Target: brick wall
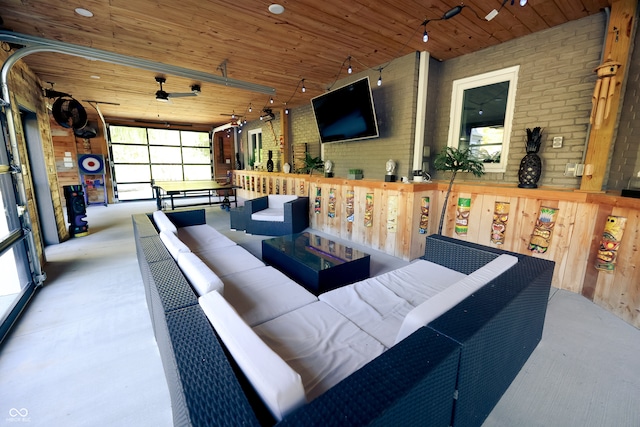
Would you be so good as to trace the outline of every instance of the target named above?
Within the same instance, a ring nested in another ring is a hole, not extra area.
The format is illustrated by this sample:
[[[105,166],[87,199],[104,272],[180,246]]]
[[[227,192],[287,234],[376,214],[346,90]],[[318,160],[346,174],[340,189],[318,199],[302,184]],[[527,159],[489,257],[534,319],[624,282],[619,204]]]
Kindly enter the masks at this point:
[[[363,169],[365,178],[383,179],[386,172],[386,162],[390,157],[397,162],[396,174],[408,176],[412,168],[415,123],[416,93],[419,64],[417,54],[413,53],[392,61],[382,72],[383,83],[380,87],[376,86],[379,75],[378,70],[357,73],[335,82],[334,89],[369,75],[379,128],[380,137],[373,139],[320,145],[318,132],[310,103],[305,106],[290,110],[289,124],[290,140],[292,146],[292,153],[304,153],[305,148],[314,157],[319,156],[334,163],[334,174],[338,177],[346,177],[349,169]],[[275,120],[269,122],[253,121],[244,126],[241,138],[241,144],[246,153],[248,142],[248,131],[261,127],[263,138],[263,150],[274,149],[274,161],[279,152],[270,125],[272,124],[278,138],[281,112],[277,112]],[[299,165],[293,158],[292,170],[298,169]]]
[[[605,180],[605,188],[619,190],[627,187],[630,178],[640,171],[640,136],[640,117],[637,112],[640,102],[640,76],[638,72],[640,68],[640,30],[636,35],[632,56],[627,74],[626,88],[623,87],[624,100],[620,113],[619,123],[608,175],[608,180]]]
[[[539,154],[544,164],[539,185],[575,188],[580,187],[580,177],[565,177],[564,172],[566,163],[582,163],[588,135],[592,93],[597,79],[594,69],[600,62],[606,24],[605,14],[601,13],[444,62],[430,58],[425,137],[425,144],[431,148],[431,158],[445,147],[448,139],[452,84],[454,80],[520,64],[516,101],[507,169],[505,173],[488,173],[479,180],[510,183],[516,183],[520,161],[525,154],[526,128],[541,126],[544,131],[544,140]],[[315,157],[323,151],[323,159],[333,160],[336,176],[345,177],[350,168],[362,168],[366,178],[383,179],[386,159],[392,158],[398,162],[397,176],[410,176],[412,168],[418,62],[417,54],[413,53],[393,61],[383,72],[383,86],[377,87],[378,71],[373,70],[356,74],[337,82],[335,88],[366,75],[370,77],[381,138],[321,145],[310,104],[291,110],[289,119],[292,153],[308,151]],[[640,149],[636,129],[640,128],[635,116],[636,107],[640,102],[640,79],[634,70],[640,69],[640,41],[636,35],[637,41],[631,65],[615,148],[612,153],[608,189],[624,189],[630,176],[640,170]],[[269,124],[255,120],[245,126],[240,140],[244,151],[247,146],[247,129],[263,128],[263,150],[274,149],[274,159],[280,153]],[[551,148],[554,136],[563,136],[563,148]],[[279,137],[279,112],[271,123]],[[469,174],[463,174],[457,180],[478,180]],[[429,170],[435,178],[448,178],[434,171],[432,164]]]
[[[417,54],[413,53],[397,59],[382,71],[383,84],[377,87],[379,72],[374,70],[353,75],[350,79],[340,80],[334,87],[338,87],[368,75],[370,80],[379,129],[380,137],[375,139],[349,142],[324,144],[323,160],[332,159],[336,176],[346,177],[349,169],[357,168],[363,170],[364,178],[383,179],[386,172],[386,161],[391,158],[397,162],[396,175],[401,176],[409,176],[412,169],[416,110],[418,71],[419,64]]]
[[[431,73],[430,77],[438,79],[439,91],[436,98],[437,107],[432,138],[432,153],[438,152],[447,145],[449,127],[452,84],[454,80],[520,64],[514,116],[506,173],[487,173],[481,180],[518,183],[517,174],[521,158],[526,154],[525,147],[526,128],[543,127],[544,139],[539,154],[544,165],[539,185],[579,187],[580,177],[564,177],[565,163],[581,163],[587,138],[591,108],[591,100],[596,78],[594,68],[599,64],[606,24],[605,14],[601,13],[540,32],[441,63],[437,74]],[[552,138],[561,135],[564,139],[562,148],[552,149]],[[464,174],[460,180],[475,179],[469,174]]]

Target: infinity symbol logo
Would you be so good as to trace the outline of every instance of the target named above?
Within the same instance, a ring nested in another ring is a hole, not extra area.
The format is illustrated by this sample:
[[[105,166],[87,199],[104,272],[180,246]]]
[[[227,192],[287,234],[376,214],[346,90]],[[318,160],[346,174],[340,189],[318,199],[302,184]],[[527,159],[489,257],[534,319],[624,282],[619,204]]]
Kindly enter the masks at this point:
[[[28,413],[28,410],[25,408],[18,409],[14,408],[9,409],[9,413],[10,417],[27,417]]]

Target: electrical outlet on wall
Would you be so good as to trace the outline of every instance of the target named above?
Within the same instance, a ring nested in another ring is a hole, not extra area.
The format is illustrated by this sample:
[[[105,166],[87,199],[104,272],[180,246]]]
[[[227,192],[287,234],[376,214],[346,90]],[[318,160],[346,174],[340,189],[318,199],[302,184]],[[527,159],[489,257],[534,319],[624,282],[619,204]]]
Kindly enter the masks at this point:
[[[565,169],[564,176],[575,177],[576,175],[576,164],[574,163],[568,163],[565,165]]]
[[[562,148],[563,138],[562,136],[556,136],[558,137],[554,137],[553,140],[552,147],[555,148]]]

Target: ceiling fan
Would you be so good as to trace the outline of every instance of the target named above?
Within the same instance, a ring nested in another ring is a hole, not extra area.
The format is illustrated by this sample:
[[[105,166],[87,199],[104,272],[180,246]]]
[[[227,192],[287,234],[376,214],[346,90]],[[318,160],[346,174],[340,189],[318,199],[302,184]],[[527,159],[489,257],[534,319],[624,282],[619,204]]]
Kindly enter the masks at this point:
[[[244,123],[242,120],[243,115],[239,115],[235,113],[235,110],[232,114],[228,114],[222,113],[219,115],[224,116],[229,116],[230,118],[230,125],[233,126],[242,126],[243,122]]]
[[[201,91],[201,87],[199,84],[195,84],[191,85],[191,92],[175,93],[168,93],[163,90],[163,84],[166,83],[166,78],[162,76],[156,76],[155,79],[158,84],[159,84],[160,88],[155,94],[156,100],[162,102],[169,102],[170,98],[189,97],[193,96],[197,96]]]

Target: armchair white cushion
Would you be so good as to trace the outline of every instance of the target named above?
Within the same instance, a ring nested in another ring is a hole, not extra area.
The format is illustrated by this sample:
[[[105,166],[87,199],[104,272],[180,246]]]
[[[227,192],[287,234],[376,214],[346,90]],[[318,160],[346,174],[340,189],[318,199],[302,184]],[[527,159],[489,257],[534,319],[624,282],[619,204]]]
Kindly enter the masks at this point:
[[[268,204],[270,208],[283,209],[285,203],[295,200],[299,197],[295,195],[268,195]]]

